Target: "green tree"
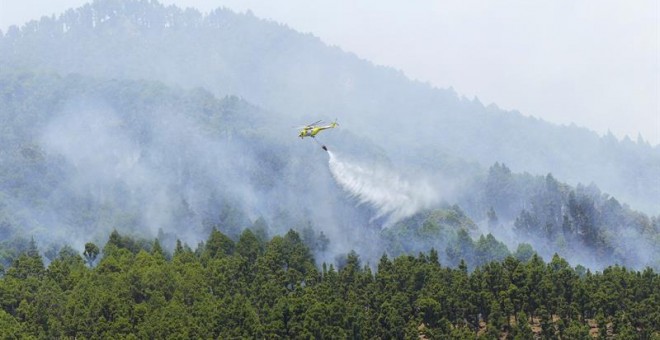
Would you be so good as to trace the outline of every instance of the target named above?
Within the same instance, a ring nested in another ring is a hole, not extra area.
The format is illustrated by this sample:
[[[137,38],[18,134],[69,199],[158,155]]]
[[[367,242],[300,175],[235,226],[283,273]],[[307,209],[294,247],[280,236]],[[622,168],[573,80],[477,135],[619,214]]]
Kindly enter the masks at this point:
[[[0,336],[4,339],[20,339],[24,334],[24,332],[19,321],[17,320],[11,315],[0,309]]]
[[[218,258],[230,255],[234,252],[235,244],[230,238],[219,231],[217,229],[213,228],[210,235],[205,244],[204,250],[202,255],[202,259],[207,260],[214,258]]]
[[[516,317],[516,324],[513,330],[514,339],[519,340],[525,339],[525,340],[529,339],[533,339],[533,334],[531,326],[530,327],[528,316],[524,312],[520,312]]]
[[[591,336],[589,334],[589,328],[585,325],[574,319],[566,329],[563,336],[568,339],[591,339]]]
[[[92,267],[94,262],[96,259],[100,251],[97,245],[91,242],[89,242],[85,244],[85,248],[83,254],[84,255],[86,260],[89,267]]]

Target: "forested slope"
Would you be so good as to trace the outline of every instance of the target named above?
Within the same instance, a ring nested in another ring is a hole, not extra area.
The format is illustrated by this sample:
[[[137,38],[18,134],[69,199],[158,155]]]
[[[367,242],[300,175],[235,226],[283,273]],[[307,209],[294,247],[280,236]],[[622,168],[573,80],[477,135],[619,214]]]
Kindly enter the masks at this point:
[[[0,39],[0,68],[33,71],[52,71],[62,74],[79,73],[95,77],[156,80],[186,88],[203,87],[218,96],[237,95],[271,111],[271,115],[292,125],[321,117],[328,119],[339,118],[344,128],[361,135],[388,150],[392,160],[405,163],[439,154],[476,162],[486,167],[496,162],[505,163],[516,172],[529,172],[535,175],[551,174],[571,184],[594,182],[606,192],[648,213],[657,214],[659,210],[660,184],[656,179],[660,169],[660,149],[648,145],[643,139],[618,141],[611,135],[601,137],[583,128],[557,126],[513,112],[506,112],[492,105],[486,107],[477,100],[465,100],[450,89],[439,89],[407,79],[401,72],[371,64],[337,48],[324,45],[320,40],[275,23],[221,9],[204,16],[195,10],[164,6],[154,1],[115,0],[98,0],[79,8],[70,10],[60,16],[33,21],[20,28],[12,27]]]
[[[551,173],[544,176],[533,176],[527,173],[515,174],[504,164],[495,163],[484,176],[478,178],[466,192],[465,197],[458,200],[469,216],[478,221],[484,221],[482,232],[491,232],[500,240],[532,243],[536,250],[547,258],[555,252],[578,263],[600,267],[599,263],[617,263],[635,267],[648,265],[660,268],[660,216],[649,216],[632,209],[625,203],[602,191],[595,184],[571,186],[557,179]]]
[[[338,226],[360,232],[355,226],[368,218],[350,202],[341,199],[343,193],[333,184],[321,153],[306,154],[309,150],[270,132],[270,121],[261,110],[235,97],[217,99],[204,90],[183,91],[166,87],[159,83],[121,80],[104,81],[73,75],[62,77],[50,74],[12,73],[0,76],[0,118],[2,122],[0,176],[0,224],[4,243],[10,246],[15,235],[25,239],[35,236],[40,244],[82,244],[81,237],[104,239],[112,229],[134,232],[144,236],[170,235],[165,244],[173,246],[174,236],[195,243],[215,225],[222,224],[223,231],[235,236],[262,216],[284,231],[293,226],[322,221],[327,232],[347,233]],[[332,219],[333,212],[343,219]]]
[[[291,131],[263,110],[235,97],[217,98],[202,89],[188,90],[168,87],[158,82],[122,80],[103,80],[77,75],[62,76],[19,72],[0,75],[0,117],[2,124],[0,160],[0,260],[7,265],[26,249],[31,236],[47,251],[56,253],[63,245],[80,246],[89,239],[102,240],[114,229],[146,237],[158,237],[169,250],[177,237],[195,245],[214,227],[233,237],[254,224],[264,224],[271,235],[281,234],[290,228],[309,234],[306,239],[321,238],[326,245],[314,250],[323,261],[333,262],[334,257],[355,250],[373,262],[385,251],[391,255],[414,254],[434,248],[444,255],[443,264],[456,266],[462,258],[472,267],[512,254],[521,242],[529,244],[547,259],[556,252],[573,262],[598,269],[616,263],[639,269],[648,266],[658,269],[660,228],[658,218],[639,213],[593,187],[571,187],[552,177],[512,173],[506,165],[496,164],[487,172],[476,166],[454,196],[382,230],[381,220],[373,221],[374,207],[359,203],[335,183],[327,167],[325,153],[316,146],[281,135],[280,131]],[[388,161],[387,153],[358,136],[340,131],[341,140],[333,140],[333,145],[367,158]],[[467,176],[444,168],[433,175],[448,178]]]
[[[171,255],[163,250],[158,241],[141,241],[113,232],[99,254],[99,246],[86,244],[85,261],[73,248],[63,248],[46,267],[34,244],[9,267],[0,278],[0,335],[4,338],[265,338],[414,338],[491,339],[506,336],[517,339],[546,338],[579,339],[598,334],[600,338],[645,339],[660,336],[660,278],[653,270],[633,271],[617,266],[593,273],[581,267],[573,268],[557,255],[547,264],[535,254],[524,261],[511,257],[468,270],[464,263],[453,269],[440,265],[437,251],[393,258],[383,255],[374,270],[362,263],[358,254],[352,253],[342,259],[340,267],[325,264],[317,268],[312,254],[297,232],[292,231],[266,240],[260,231],[247,229],[234,240],[215,230],[194,250],[179,241]]]
[[[474,338],[580,338],[597,333],[603,338],[660,338],[659,292],[660,240],[660,149],[643,142],[601,137],[583,128],[558,126],[462,98],[453,92],[409,80],[400,72],[372,64],[282,25],[221,9],[206,15],[150,1],[98,0],[58,16],[34,21],[0,35],[0,338]],[[308,140],[299,140],[293,127],[319,118],[339,120],[341,127],[321,136],[330,153]],[[354,170],[355,181],[342,186],[332,159]],[[407,203],[406,212],[396,216],[392,201]],[[359,194],[365,184],[372,185],[370,201]]]

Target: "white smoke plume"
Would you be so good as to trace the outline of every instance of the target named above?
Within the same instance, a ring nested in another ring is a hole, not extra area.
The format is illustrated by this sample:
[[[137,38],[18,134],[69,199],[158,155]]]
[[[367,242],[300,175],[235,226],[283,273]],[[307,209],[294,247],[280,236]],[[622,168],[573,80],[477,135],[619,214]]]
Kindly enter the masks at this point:
[[[376,209],[376,214],[371,221],[387,216],[383,227],[389,226],[404,218],[411,216],[423,209],[432,207],[440,202],[438,193],[426,180],[419,178],[413,181],[401,178],[396,172],[382,165],[361,163],[344,159],[329,150],[329,167],[335,181],[347,192],[358,200],[360,204],[367,204]]]

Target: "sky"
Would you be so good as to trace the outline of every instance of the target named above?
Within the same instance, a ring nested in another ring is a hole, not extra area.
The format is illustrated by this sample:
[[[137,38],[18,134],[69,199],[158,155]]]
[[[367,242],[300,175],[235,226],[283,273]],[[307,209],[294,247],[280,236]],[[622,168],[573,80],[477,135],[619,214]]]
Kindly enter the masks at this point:
[[[627,135],[635,141],[639,132],[652,145],[660,145],[660,9],[657,0],[498,0],[418,0],[410,2],[390,0],[281,0],[161,0],[162,3],[196,8],[205,13],[218,7],[225,7],[241,13],[250,9],[255,16],[283,23],[298,31],[315,35],[326,43],[353,53],[376,64],[390,66],[404,72],[408,77],[442,88],[453,87],[458,94],[471,99],[476,96],[485,106],[494,103],[505,110],[514,110],[555,123],[583,126],[602,134],[610,131],[620,139]],[[46,15],[56,14],[88,2],[83,0],[0,0],[0,31]]]

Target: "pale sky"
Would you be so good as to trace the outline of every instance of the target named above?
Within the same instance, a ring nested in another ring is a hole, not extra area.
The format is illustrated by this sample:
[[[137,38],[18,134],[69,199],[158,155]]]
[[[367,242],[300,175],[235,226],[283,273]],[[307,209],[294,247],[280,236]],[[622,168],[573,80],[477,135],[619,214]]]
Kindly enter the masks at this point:
[[[610,130],[619,138],[629,135],[634,141],[639,133],[654,146],[660,144],[660,9],[657,0],[417,0],[413,1],[377,0],[162,0],[163,3],[196,8],[203,12],[219,7],[226,7],[239,12],[250,9],[256,16],[287,24],[291,28],[317,36],[330,45],[336,45],[374,63],[402,70],[408,77],[426,82],[441,88],[453,87],[456,92],[469,98],[476,96],[486,105],[493,103],[504,109],[514,110],[555,123],[584,126],[603,134]],[[9,25],[19,25],[43,15],[58,14],[71,7],[77,7],[88,1],[81,0],[0,0],[0,29],[5,31]]]

